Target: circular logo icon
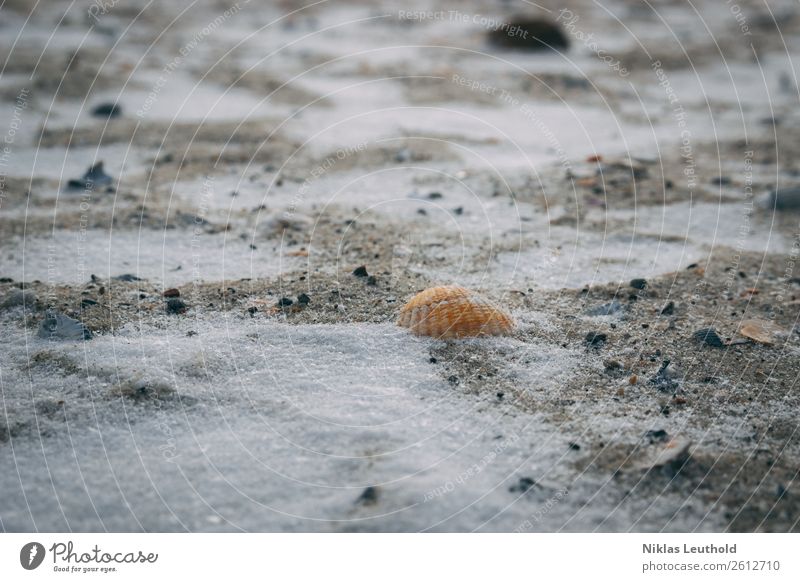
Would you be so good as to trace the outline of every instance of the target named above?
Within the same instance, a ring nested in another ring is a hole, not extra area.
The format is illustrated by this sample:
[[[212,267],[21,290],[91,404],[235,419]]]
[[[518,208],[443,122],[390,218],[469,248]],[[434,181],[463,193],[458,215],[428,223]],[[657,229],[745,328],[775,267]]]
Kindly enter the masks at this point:
[[[33,570],[40,566],[45,557],[45,549],[43,545],[37,542],[30,542],[23,546],[20,552],[20,562],[23,568],[27,570]]]

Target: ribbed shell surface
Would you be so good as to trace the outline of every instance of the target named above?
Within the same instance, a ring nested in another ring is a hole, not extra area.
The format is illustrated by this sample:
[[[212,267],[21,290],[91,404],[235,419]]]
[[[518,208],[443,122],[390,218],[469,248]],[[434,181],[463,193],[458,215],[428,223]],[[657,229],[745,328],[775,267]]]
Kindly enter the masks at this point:
[[[441,339],[447,339],[482,336],[503,335],[509,333],[513,328],[513,322],[510,316],[467,289],[457,286],[441,286],[431,288],[418,293],[401,310],[397,325],[410,329],[414,334],[429,336]]]

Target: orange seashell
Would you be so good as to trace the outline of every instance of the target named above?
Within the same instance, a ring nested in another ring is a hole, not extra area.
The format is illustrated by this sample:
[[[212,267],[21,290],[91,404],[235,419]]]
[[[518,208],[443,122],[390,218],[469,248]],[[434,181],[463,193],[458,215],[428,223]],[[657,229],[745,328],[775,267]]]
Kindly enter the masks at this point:
[[[401,310],[397,325],[411,329],[414,334],[446,339],[481,336],[504,335],[512,331],[514,324],[511,317],[471,291],[458,286],[441,286],[424,290],[413,297]]]

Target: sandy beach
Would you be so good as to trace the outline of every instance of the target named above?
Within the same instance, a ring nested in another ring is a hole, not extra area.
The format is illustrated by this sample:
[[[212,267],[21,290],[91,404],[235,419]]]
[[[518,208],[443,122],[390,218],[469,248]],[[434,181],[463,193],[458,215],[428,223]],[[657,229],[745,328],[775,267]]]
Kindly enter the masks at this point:
[[[0,19],[0,531],[523,532],[793,532],[800,529],[800,386],[800,158],[797,59],[800,54],[800,7],[792,1],[602,2],[324,2],[56,0],[43,5],[6,1]],[[448,340],[416,335],[396,324],[402,306],[424,288],[462,285],[514,319],[506,335]]]

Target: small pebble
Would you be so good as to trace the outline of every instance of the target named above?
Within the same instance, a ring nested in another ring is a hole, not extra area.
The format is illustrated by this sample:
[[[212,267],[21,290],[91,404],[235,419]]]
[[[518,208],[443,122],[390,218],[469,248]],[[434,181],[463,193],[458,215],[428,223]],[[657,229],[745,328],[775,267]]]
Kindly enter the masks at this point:
[[[166,290],[162,293],[163,297],[168,298],[180,297],[180,291],[176,288],[171,288]]]
[[[186,312],[188,308],[184,301],[178,298],[170,298],[166,303],[166,312],[170,314],[181,314]]]
[[[113,178],[105,173],[103,167],[103,162],[101,161],[92,166],[80,179],[73,179],[68,181],[68,187],[72,189],[91,190],[97,187],[104,186],[110,186],[113,182]]]
[[[679,386],[679,382],[669,367],[671,362],[665,359],[657,372],[649,381],[652,384],[659,390],[663,392],[675,391]]]
[[[633,288],[641,290],[644,290],[647,286],[647,282],[645,279],[641,278],[637,278],[630,281],[629,285]]]
[[[557,23],[550,20],[531,18],[524,18],[517,20],[513,20],[488,32],[489,43],[501,48],[532,51],[565,50],[570,46],[568,38]],[[509,30],[519,31],[514,34],[509,34]]]
[[[675,305],[674,301],[670,301],[665,305],[663,306],[660,312],[660,315],[672,315],[674,312]]]
[[[310,298],[307,294],[303,293],[302,293],[297,296],[297,303],[301,305],[308,305],[310,302]]]
[[[377,279],[374,275],[370,275],[367,279],[367,285],[373,286],[377,286]]]
[[[364,489],[356,501],[357,504],[368,506],[375,505],[378,501],[378,496],[379,492],[377,487],[369,486]]]
[[[725,347],[725,343],[719,336],[714,328],[704,328],[693,333],[693,338],[697,341],[706,345],[719,348]]]
[[[293,300],[287,297],[282,297],[277,303],[277,307],[287,307],[292,305],[293,304]]]
[[[599,332],[589,332],[585,337],[585,343],[592,347],[600,347],[606,342],[608,338],[607,334]]]
[[[91,114],[96,117],[102,117],[115,118],[119,117],[122,113],[122,109],[120,105],[113,103],[103,103],[98,105],[92,109]]]
[[[769,208],[776,210],[796,210],[800,209],[800,187],[789,187],[775,190],[769,194],[766,203]]]
[[[512,485],[509,489],[510,492],[515,493],[525,493],[535,486],[536,484],[535,480],[529,477],[521,477],[516,484]]]
[[[648,439],[650,443],[662,442],[666,442],[669,438],[668,434],[665,430],[661,429],[654,430],[648,430],[645,434],[645,438]]]
[[[365,266],[363,265],[358,267],[351,273],[354,275],[358,277],[368,277],[369,275],[367,270]]]
[[[46,313],[45,319],[40,324],[37,334],[38,337],[43,339],[74,340],[88,340],[92,338],[92,333],[83,323],[53,310],[49,309]]]

